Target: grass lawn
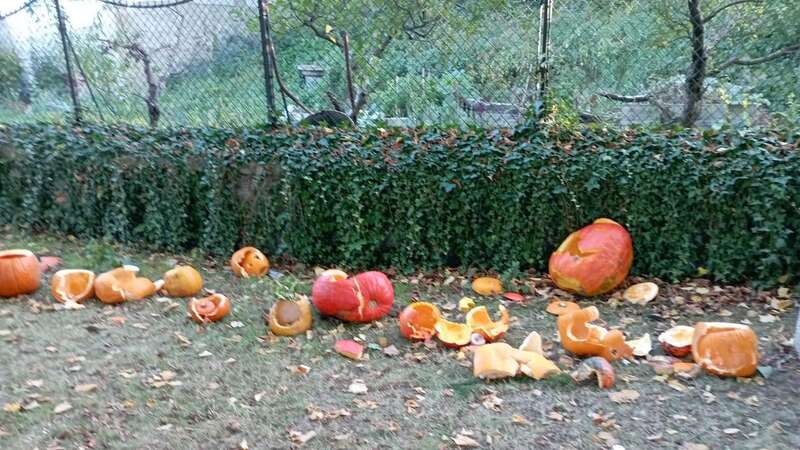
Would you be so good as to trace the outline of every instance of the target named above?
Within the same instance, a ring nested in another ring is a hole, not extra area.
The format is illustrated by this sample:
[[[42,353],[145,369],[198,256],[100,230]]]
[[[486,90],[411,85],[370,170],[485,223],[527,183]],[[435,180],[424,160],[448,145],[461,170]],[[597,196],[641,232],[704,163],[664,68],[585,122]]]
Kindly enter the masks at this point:
[[[745,287],[716,287],[702,280],[675,285],[661,283],[661,295],[646,307],[623,304],[608,296],[580,303],[597,305],[608,325],[620,325],[631,339],[648,331],[653,338],[674,323],[691,324],[698,320],[749,321],[761,338],[762,364],[772,368],[771,375],[746,380],[726,379],[705,375],[692,380],[661,379],[642,360],[616,364],[617,384],[611,391],[634,390],[641,395],[631,403],[616,403],[594,384],[576,385],[565,375],[539,382],[526,378],[487,383],[473,378],[469,358],[437,345],[411,344],[400,337],[395,317],[413,297],[440,304],[452,319],[464,319],[454,306],[468,291],[461,286],[465,274],[453,272],[394,278],[397,303],[391,316],[371,325],[349,325],[316,316],[313,333],[293,339],[269,337],[262,316],[280,292],[310,293],[314,270],[298,267],[276,267],[286,275],[279,279],[241,280],[234,277],[223,262],[160,254],[147,255],[98,243],[88,243],[52,236],[29,236],[8,229],[0,234],[0,249],[24,247],[43,255],[62,256],[65,268],[86,268],[102,271],[121,261],[139,264],[143,274],[155,279],[177,262],[190,262],[202,271],[207,286],[231,297],[233,313],[221,323],[201,327],[187,319],[185,300],[159,298],[109,307],[92,300],[81,310],[55,310],[47,287],[28,297],[0,300],[0,361],[0,449],[61,448],[170,449],[287,448],[301,446],[305,448],[454,448],[468,437],[484,448],[611,448],[616,444],[628,449],[691,447],[692,442],[713,448],[800,449],[800,365],[789,344],[794,328],[794,310],[779,311],[778,292],[757,292]],[[531,330],[540,331],[555,362],[564,354],[558,343],[554,318],[543,311],[554,290],[549,280],[529,277],[520,289],[533,289],[525,304],[507,304],[514,319],[505,340],[516,347]],[[331,351],[336,337],[358,338],[370,344],[367,361],[354,362]],[[380,348],[381,337],[398,348],[400,354],[386,355]],[[355,380],[363,380],[368,392],[356,395],[347,390]],[[498,299],[478,300],[496,312]],[[297,366],[311,368],[304,375]]]

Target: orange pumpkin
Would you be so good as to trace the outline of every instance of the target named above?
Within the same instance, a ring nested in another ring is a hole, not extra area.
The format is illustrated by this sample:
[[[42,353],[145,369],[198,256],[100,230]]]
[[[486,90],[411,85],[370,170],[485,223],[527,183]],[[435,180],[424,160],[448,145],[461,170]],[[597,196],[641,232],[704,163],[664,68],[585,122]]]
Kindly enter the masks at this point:
[[[573,380],[578,383],[591,379],[592,375],[596,377],[598,383],[598,387],[602,389],[608,389],[614,386],[615,380],[615,372],[609,361],[604,358],[595,356],[584,360],[570,375]]]
[[[549,262],[549,274],[559,288],[587,296],[598,295],[612,290],[624,281],[631,267],[633,260],[633,250],[632,239],[624,227],[610,219],[598,219],[592,224],[570,234],[567,238],[551,256]]]
[[[203,286],[203,279],[199,272],[191,266],[178,266],[164,274],[164,285],[163,290],[168,296],[175,297],[189,297],[198,294]]]
[[[34,292],[39,288],[41,281],[41,270],[39,260],[33,253],[28,250],[7,250],[5,251],[0,251],[0,297],[14,297],[20,295],[29,294]]]
[[[94,293],[95,274],[87,270],[60,270],[54,274],[51,280],[51,294],[57,301],[63,303],[70,302],[81,303],[93,297]]]
[[[375,271],[366,272],[350,277],[344,272],[339,270],[327,270],[321,274],[312,287],[312,302],[321,314],[336,317],[347,322],[368,322],[380,319],[391,311],[394,301],[394,291],[392,283],[384,273]]]
[[[426,340],[432,338],[436,333],[436,323],[440,320],[441,316],[439,309],[436,305],[426,302],[414,302],[407,306],[401,313],[399,317],[399,325],[401,335],[410,340]]]
[[[472,289],[480,295],[485,296],[492,296],[501,294],[503,291],[502,284],[500,280],[496,278],[490,277],[480,277],[472,281]]]
[[[507,309],[501,305],[499,307],[501,316],[498,321],[493,321],[489,315],[487,308],[483,306],[476,307],[469,311],[466,316],[466,324],[471,328],[472,332],[480,333],[486,340],[490,342],[502,337],[509,328],[510,319]]]
[[[102,274],[97,277],[94,284],[95,293],[98,299],[107,304],[115,304],[130,300],[140,300],[152,296],[161,286],[144,277],[137,277],[139,267],[127,265]]]
[[[756,372],[759,360],[758,339],[754,331],[746,325],[733,323],[711,322],[700,322],[695,325],[692,346],[692,352],[695,362],[710,373],[721,376],[744,377],[752,376]]]
[[[192,320],[199,323],[206,323],[215,322],[220,320],[229,314],[231,307],[229,299],[225,296],[221,294],[215,294],[204,298],[194,298],[189,301],[188,308],[189,314]]]
[[[244,247],[233,254],[230,261],[230,265],[235,275],[244,278],[248,278],[252,277],[259,278],[265,275],[269,269],[269,260],[261,251],[253,247]]]
[[[312,322],[312,316],[309,299],[301,295],[299,301],[281,300],[275,302],[270,310],[269,317],[269,327],[273,334],[283,336],[293,336],[302,333],[310,329]]]
[[[439,319],[435,325],[435,329],[439,340],[448,348],[459,348],[464,346],[470,344],[472,335],[472,329],[466,324],[453,322],[443,319]]]
[[[596,307],[592,306],[580,310],[559,316],[558,321],[559,333],[562,345],[567,350],[579,356],[599,356],[612,361],[618,359],[632,357],[633,349],[625,343],[624,334],[618,330],[607,331],[606,329],[589,323],[599,318],[599,312]]]
[[[691,353],[694,333],[694,328],[689,326],[682,325],[678,325],[660,334],[658,340],[666,352],[671,355],[676,357],[681,358]]]

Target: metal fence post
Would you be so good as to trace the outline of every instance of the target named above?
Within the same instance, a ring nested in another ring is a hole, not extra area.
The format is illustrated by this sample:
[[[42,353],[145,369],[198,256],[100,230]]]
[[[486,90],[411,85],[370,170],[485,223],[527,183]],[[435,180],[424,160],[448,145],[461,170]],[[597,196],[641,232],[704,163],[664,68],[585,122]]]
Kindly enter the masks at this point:
[[[256,0],[258,4],[260,31],[263,65],[264,79],[269,121],[271,125],[275,125],[277,116],[276,112],[273,79],[273,69],[274,63],[272,60],[272,47],[270,25],[266,18],[266,9],[269,8],[268,0]]]
[[[537,100],[543,111],[546,99],[549,81],[550,47],[550,40],[551,22],[554,0],[540,0],[540,14],[539,35],[538,58],[537,83]]]
[[[81,107],[77,89],[77,85],[70,57],[69,44],[66,26],[59,0],[54,0],[58,24],[58,28],[63,51],[65,59],[65,64],[71,96],[73,104],[75,122],[80,123],[81,121]]]

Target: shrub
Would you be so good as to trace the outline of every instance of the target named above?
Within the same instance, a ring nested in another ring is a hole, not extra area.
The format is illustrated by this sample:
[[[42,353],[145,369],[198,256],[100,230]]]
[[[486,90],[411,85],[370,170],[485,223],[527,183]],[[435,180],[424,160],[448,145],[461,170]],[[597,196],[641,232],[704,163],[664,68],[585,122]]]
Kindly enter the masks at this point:
[[[20,86],[22,79],[22,67],[16,54],[9,52],[0,50],[0,98],[9,99],[15,99],[19,94]]]
[[[227,255],[240,244],[253,244],[274,255],[283,255],[312,264],[409,269],[464,265],[498,269],[545,268],[550,251],[572,230],[605,215],[627,225],[635,241],[635,272],[673,279],[696,274],[701,266],[719,281],[756,280],[773,285],[780,276],[800,273],[800,157],[797,152],[798,136],[775,132],[715,131],[620,132],[604,130],[517,132],[494,130],[385,130],[347,131],[280,129],[274,131],[209,129],[150,130],[127,127],[30,125],[3,128],[0,138],[0,220],[40,230],[111,239],[150,248],[177,250],[196,247],[211,254]]]

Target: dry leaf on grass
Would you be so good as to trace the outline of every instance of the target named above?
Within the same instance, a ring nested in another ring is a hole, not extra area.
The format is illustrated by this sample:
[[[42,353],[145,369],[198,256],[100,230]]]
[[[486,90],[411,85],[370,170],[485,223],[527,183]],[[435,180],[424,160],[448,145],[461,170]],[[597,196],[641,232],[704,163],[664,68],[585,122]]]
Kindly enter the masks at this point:
[[[26,380],[26,385],[30,387],[39,388],[43,386],[43,380],[41,379],[33,379],[29,380]]]
[[[460,433],[453,437],[452,439],[455,444],[459,447],[468,448],[477,448],[481,445],[474,439],[464,434]]]
[[[310,372],[311,368],[309,366],[303,365],[291,365],[286,367],[287,369],[288,370],[296,374],[304,375]]]
[[[631,403],[636,401],[640,397],[640,393],[634,390],[627,389],[622,391],[612,392],[608,394],[610,399],[616,403],[620,404],[627,403]]]
[[[390,356],[396,356],[400,354],[399,350],[393,345],[389,345],[385,347],[382,350],[385,355]]]
[[[368,389],[366,385],[363,380],[356,379],[349,385],[348,390],[350,393],[357,394],[364,394],[368,392]]]
[[[59,414],[63,413],[72,409],[72,406],[67,402],[62,402],[55,406],[53,411],[55,414]]]
[[[316,436],[316,432],[312,430],[304,433],[294,430],[290,430],[289,435],[291,442],[297,445],[301,446],[303,445]]]
[[[98,385],[96,384],[80,384],[75,386],[74,390],[77,392],[82,393],[87,393],[97,389]]]
[[[6,403],[3,408],[5,412],[11,413],[15,413],[20,411],[22,409],[22,405],[21,404],[16,402],[11,402],[13,403]]]
[[[500,412],[500,408],[504,400],[491,393],[481,397],[482,403],[483,406],[488,409],[496,412]]]

